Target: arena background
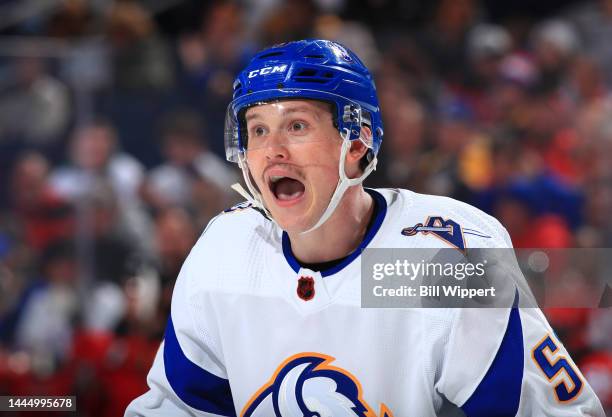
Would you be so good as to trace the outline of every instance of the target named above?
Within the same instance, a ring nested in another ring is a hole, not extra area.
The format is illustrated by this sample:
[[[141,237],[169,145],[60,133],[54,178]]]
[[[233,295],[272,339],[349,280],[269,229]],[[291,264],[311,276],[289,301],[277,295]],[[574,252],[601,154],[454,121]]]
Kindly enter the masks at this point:
[[[338,40],[357,52],[375,74],[386,128],[379,166],[366,185],[397,187],[458,198],[494,215],[508,228],[516,248],[612,247],[612,1],[517,1],[509,2],[466,0],[411,1],[375,0],[245,0],[240,2],[67,0],[0,0],[0,395],[78,395],[78,416],[120,416],[129,401],[146,390],[145,378],[163,332],[175,278],[186,255],[210,217],[239,200],[228,187],[239,177],[233,166],[224,162],[223,122],[234,76],[256,49],[282,41],[311,37]],[[597,309],[546,309],[546,315],[608,410],[612,410],[612,312],[608,296]],[[568,289],[568,298],[581,295]]]

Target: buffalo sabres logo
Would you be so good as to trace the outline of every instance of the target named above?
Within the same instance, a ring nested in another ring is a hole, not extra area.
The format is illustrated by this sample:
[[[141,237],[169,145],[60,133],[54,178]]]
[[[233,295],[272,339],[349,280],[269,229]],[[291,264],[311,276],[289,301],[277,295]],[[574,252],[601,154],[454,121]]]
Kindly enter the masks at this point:
[[[335,358],[317,353],[303,353],[289,358],[278,368],[272,377],[253,397],[247,404],[242,412],[240,417],[377,417],[377,415],[362,397],[361,386],[354,376],[342,369],[329,365]],[[394,417],[383,403],[379,417]]]
[[[450,219],[444,219],[438,216],[434,217],[430,215],[424,223],[419,223],[411,227],[404,228],[401,233],[406,236],[413,236],[418,233],[431,234],[441,239],[447,243],[461,251],[465,251],[465,240],[463,235],[463,231],[460,225]]]
[[[315,292],[315,282],[313,278],[307,276],[303,276],[298,279],[297,294],[303,301],[308,301],[314,298]]]

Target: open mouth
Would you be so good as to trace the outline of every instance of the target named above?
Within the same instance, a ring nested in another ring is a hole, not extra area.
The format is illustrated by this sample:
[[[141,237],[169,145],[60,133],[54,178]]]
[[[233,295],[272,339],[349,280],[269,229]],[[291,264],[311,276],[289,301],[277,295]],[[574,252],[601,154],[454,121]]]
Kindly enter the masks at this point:
[[[277,200],[281,203],[292,203],[302,197],[305,191],[305,187],[303,183],[296,179],[285,176],[270,176],[269,181],[269,186],[271,191]]]

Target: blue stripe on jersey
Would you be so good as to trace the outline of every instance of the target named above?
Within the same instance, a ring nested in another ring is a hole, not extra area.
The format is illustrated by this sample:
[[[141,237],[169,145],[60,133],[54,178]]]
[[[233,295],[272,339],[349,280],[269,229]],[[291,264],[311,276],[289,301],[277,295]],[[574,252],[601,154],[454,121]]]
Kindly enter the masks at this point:
[[[524,353],[522,327],[518,307],[518,293],[511,311],[507,328],[501,344],[493,362],[487,373],[472,395],[461,407],[467,417],[514,417],[518,410],[521,394],[524,364]]]
[[[229,381],[206,371],[189,360],[184,354],[177,339],[171,317],[170,317],[166,328],[164,342],[164,366],[166,376],[173,390],[182,401],[195,409],[224,416],[236,417]]]
[[[322,277],[330,276],[338,272],[348,265],[361,254],[374,237],[380,228],[386,215],[387,209],[387,204],[385,199],[382,194],[372,189],[367,188],[364,190],[375,199],[375,217],[370,228],[364,237],[357,249],[336,265],[326,270],[320,271]],[[282,245],[283,253],[287,261],[293,270],[298,273],[301,267],[299,263],[293,254],[290,241],[287,233],[283,231],[282,236]]]

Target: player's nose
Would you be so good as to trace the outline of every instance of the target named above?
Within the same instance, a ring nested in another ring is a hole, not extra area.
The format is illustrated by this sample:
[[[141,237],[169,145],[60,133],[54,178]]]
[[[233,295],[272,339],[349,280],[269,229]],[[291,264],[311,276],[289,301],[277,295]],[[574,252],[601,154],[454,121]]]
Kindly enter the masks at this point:
[[[285,133],[280,130],[276,130],[270,134],[266,142],[266,149],[265,153],[268,160],[281,159],[287,159],[289,155],[288,148],[287,138]]]

